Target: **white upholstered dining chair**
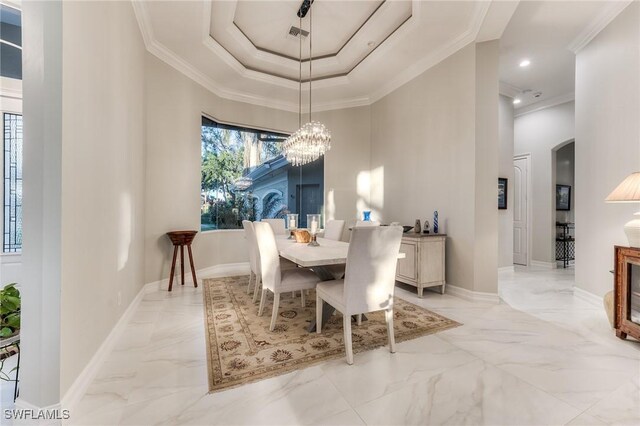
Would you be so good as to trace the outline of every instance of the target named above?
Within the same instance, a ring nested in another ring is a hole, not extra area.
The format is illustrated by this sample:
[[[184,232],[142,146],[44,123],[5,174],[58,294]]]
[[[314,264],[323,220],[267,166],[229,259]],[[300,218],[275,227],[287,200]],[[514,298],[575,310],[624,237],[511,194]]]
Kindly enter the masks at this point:
[[[316,327],[317,333],[321,333],[323,300],[343,314],[344,336],[347,364],[353,364],[352,338],[351,331],[351,316],[377,311],[384,310],[391,353],[395,352],[395,342],[393,324],[393,314],[394,292],[397,259],[399,253],[403,227],[397,226],[373,227],[357,228],[352,231],[347,257],[346,271],[344,280],[325,281],[318,284],[316,288],[317,299],[316,304]]]
[[[275,235],[286,235],[285,221],[282,217],[278,219],[262,219],[262,222],[268,223],[272,228],[273,231]]]
[[[344,228],[345,222],[344,220],[329,220],[325,225],[324,238],[337,241],[341,240]]]
[[[355,226],[356,228],[367,227],[373,227],[380,226],[380,222],[378,221],[367,221],[357,220]]]
[[[260,254],[257,246],[257,242],[255,232],[254,225],[251,221],[243,220],[242,224],[245,231],[245,235],[247,240],[249,252],[250,266],[250,273],[249,282],[247,288],[247,294],[251,293],[252,285],[253,283],[253,292],[254,290],[253,302],[256,303],[261,283],[261,276]],[[280,258],[280,265],[283,270],[297,268],[297,265],[289,260]]]
[[[337,241],[341,240],[345,224],[345,220],[328,220],[325,226],[324,238]],[[333,279],[340,279],[344,277],[345,269],[345,265],[344,264],[340,265],[328,265],[323,268],[335,278]]]
[[[309,270],[304,268],[288,269],[281,269],[280,260],[273,230],[267,223],[255,222],[254,228],[259,254],[262,279],[262,289],[258,315],[262,316],[267,295],[267,291],[271,291],[274,295],[273,308],[270,326],[270,331],[274,330],[278,314],[279,302],[281,293],[292,292],[301,290],[302,306],[305,306],[305,299],[304,290],[315,288],[317,284],[320,280],[316,274]]]

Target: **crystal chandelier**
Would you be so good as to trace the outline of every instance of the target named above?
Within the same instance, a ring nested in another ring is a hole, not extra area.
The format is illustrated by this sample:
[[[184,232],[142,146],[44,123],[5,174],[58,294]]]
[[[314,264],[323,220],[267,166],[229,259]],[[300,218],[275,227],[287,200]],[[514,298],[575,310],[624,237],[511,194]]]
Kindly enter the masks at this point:
[[[312,18],[313,12],[311,9],[309,32],[309,122],[301,127],[302,111],[302,38],[300,34],[299,77],[299,125],[299,129],[287,138],[284,142],[283,148],[285,156],[289,162],[295,166],[301,166],[314,161],[318,159],[326,153],[331,147],[331,134],[323,124],[311,119],[312,105],[311,99],[312,79]],[[300,28],[302,28],[302,16],[300,10],[297,15],[300,17]]]

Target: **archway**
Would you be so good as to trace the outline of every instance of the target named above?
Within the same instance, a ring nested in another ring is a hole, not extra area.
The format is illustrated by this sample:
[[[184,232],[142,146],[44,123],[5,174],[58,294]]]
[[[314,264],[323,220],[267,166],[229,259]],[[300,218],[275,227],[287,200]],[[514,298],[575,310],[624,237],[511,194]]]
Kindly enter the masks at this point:
[[[553,196],[551,213],[556,227],[553,231],[553,245],[557,267],[565,268],[573,266],[575,259],[575,176],[575,139],[570,139],[552,148],[552,191]]]

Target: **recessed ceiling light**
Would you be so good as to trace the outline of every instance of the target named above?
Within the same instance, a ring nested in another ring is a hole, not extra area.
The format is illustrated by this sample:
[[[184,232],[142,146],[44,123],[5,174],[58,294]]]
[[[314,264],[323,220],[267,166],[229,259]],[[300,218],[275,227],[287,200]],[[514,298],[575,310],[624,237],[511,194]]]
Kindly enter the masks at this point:
[[[374,41],[370,41],[367,43],[368,47],[374,47],[376,44],[376,42]]]
[[[526,59],[525,59],[521,61],[519,65],[521,67],[526,67],[530,65],[530,60]]]
[[[513,101],[513,104],[516,105],[522,102],[521,101],[519,98],[515,98]]]

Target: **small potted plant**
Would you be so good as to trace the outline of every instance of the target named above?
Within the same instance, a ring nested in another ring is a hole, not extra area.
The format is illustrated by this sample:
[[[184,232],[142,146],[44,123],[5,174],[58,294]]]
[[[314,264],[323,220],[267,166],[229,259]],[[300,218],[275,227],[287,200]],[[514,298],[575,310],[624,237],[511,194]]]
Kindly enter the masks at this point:
[[[17,348],[14,337],[18,336],[20,329],[20,314],[21,302],[20,293],[16,286],[16,282],[5,286],[0,292],[0,380],[10,381],[9,372],[3,371],[4,361],[16,352]]]
[[[0,292],[0,339],[6,339],[19,333],[20,325],[20,310],[21,304],[20,293],[16,286],[16,282],[5,286]]]

